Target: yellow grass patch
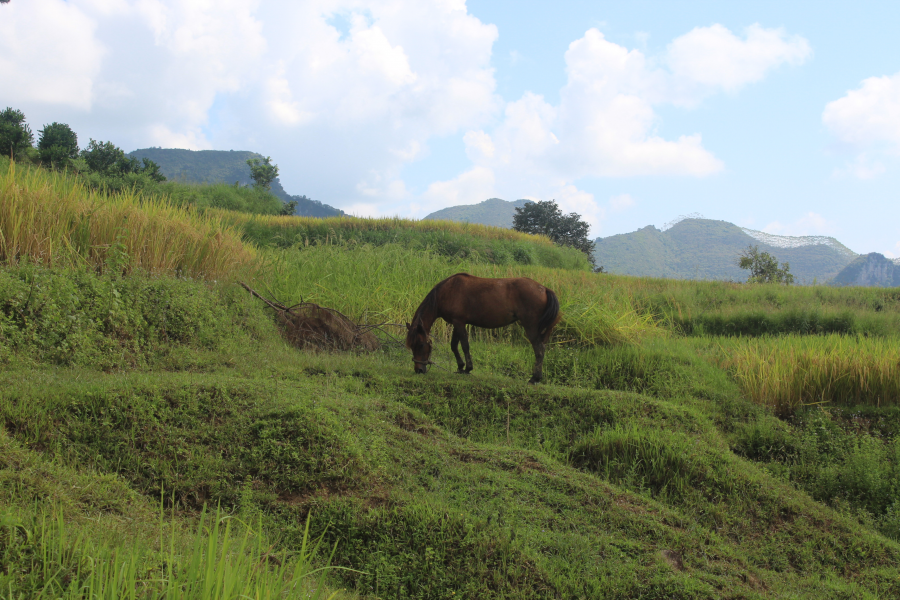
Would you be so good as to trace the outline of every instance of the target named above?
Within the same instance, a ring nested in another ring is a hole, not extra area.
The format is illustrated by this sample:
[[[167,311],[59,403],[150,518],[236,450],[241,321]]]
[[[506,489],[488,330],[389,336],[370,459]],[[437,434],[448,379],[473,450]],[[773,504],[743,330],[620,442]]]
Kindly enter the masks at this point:
[[[0,263],[13,264],[25,259],[48,265],[86,263],[99,269],[113,265],[124,270],[141,269],[149,272],[174,273],[210,279],[223,279],[254,260],[254,251],[241,242],[240,233],[217,216],[199,214],[193,210],[174,207],[159,199],[148,199],[131,192],[108,195],[86,189],[80,182],[64,174],[31,168],[21,169],[11,162],[8,170],[0,175]]]
[[[731,340],[718,343],[717,362],[732,373],[747,396],[755,402],[770,407],[778,414],[790,413],[805,405],[824,403],[888,406],[900,404],[900,347],[893,338],[862,338],[835,335],[821,336],[788,335],[779,337]]]

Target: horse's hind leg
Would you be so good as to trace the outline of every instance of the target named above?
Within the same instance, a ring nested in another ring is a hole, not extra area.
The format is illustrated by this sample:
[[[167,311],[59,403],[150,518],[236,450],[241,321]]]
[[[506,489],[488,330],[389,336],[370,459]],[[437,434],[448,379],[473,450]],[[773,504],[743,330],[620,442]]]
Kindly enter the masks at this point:
[[[533,368],[533,373],[529,383],[534,384],[539,383],[542,379],[542,370],[545,351],[544,336],[540,335],[536,330],[532,330],[526,329],[526,336],[532,344],[535,356],[535,362]]]
[[[542,378],[542,369],[545,350],[545,346],[542,340],[532,342],[533,349],[535,354],[535,362],[531,379],[529,381],[530,384],[535,384],[540,382]]]
[[[459,334],[460,327],[454,326],[453,328],[451,342],[451,348],[455,356],[459,373],[465,373],[465,364],[462,357],[459,352],[458,348],[460,340],[460,332]],[[468,355],[467,345],[463,347],[465,348]],[[464,326],[462,328],[464,332]]]

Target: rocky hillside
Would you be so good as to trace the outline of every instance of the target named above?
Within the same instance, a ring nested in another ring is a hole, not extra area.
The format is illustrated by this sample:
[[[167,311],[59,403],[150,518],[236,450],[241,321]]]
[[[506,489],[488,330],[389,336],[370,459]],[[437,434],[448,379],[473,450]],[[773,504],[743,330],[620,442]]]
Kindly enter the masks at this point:
[[[736,261],[740,252],[751,245],[776,257],[781,262],[788,262],[797,282],[802,284],[823,283],[835,276],[856,257],[855,253],[833,238],[773,236],[751,230],[746,230],[724,221],[695,218],[688,218],[663,231],[651,225],[631,233],[596,239],[595,255],[598,263],[611,273],[684,279],[745,281],[748,273],[737,266]]]
[[[146,148],[132,151],[129,156],[137,159],[148,158],[156,162],[167,179],[189,183],[237,183],[241,185],[251,185],[250,169],[246,162],[250,158],[265,158],[259,154],[247,151],[228,151],[208,150],[196,151],[181,149]],[[285,202],[297,201],[296,214],[302,216],[323,217],[344,215],[343,211],[302,195],[291,195],[286,192],[277,178],[271,185],[271,192]]]
[[[832,281],[832,285],[843,286],[890,287],[900,287],[900,265],[879,253],[870,253],[856,258],[836,275]]]

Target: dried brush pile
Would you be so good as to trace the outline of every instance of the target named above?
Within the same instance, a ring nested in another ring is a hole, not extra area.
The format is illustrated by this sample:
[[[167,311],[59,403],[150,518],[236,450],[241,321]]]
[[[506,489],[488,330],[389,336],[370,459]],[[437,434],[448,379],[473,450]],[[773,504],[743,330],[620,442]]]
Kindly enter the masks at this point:
[[[245,284],[241,283],[244,288],[275,310],[279,325],[286,340],[295,347],[302,349],[373,351],[381,347],[381,343],[371,331],[372,327],[358,324],[336,310],[309,302],[305,302],[289,307],[267,299]]]

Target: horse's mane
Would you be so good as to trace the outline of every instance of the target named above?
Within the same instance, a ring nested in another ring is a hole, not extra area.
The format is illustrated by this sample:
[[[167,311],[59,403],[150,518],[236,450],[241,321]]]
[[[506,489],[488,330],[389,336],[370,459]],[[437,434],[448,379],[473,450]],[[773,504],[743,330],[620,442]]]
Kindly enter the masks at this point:
[[[425,297],[416,310],[413,317],[412,324],[415,327],[422,319],[423,313],[427,310],[433,311],[436,310],[437,296],[440,289],[451,279],[459,275],[469,275],[466,273],[458,273],[443,280],[434,286]]]

